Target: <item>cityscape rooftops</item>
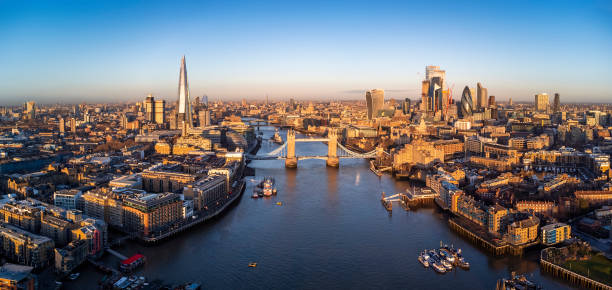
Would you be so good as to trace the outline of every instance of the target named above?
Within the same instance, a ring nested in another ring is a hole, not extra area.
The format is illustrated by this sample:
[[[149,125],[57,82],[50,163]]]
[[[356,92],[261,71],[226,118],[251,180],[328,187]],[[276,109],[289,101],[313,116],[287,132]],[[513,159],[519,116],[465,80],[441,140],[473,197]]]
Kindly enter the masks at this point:
[[[31,273],[34,268],[29,266],[22,265],[9,263],[5,263],[0,269],[0,279],[4,279],[12,281],[16,281],[18,282],[28,277]]]

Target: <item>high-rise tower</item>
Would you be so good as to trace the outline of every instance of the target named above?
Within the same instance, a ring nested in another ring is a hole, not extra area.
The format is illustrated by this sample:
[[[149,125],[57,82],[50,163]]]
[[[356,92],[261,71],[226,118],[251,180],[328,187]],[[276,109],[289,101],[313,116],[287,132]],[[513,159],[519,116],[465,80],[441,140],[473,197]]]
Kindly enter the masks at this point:
[[[373,109],[372,96],[370,91],[366,91],[366,96],[367,114],[367,119],[370,120],[372,119],[373,113]]]
[[[463,91],[461,101],[461,105],[460,112],[462,117],[465,118],[472,116],[474,107],[472,94],[470,88],[466,86]]]
[[[187,77],[187,73],[185,60],[185,56],[183,56],[181,62],[178,91],[178,107],[177,124],[179,125],[183,122],[185,122],[186,127],[190,128],[193,127],[192,119],[191,104],[189,94],[189,89]]]
[[[543,93],[535,95],[535,111],[542,112],[543,112],[547,111],[549,103],[549,97],[546,93]]]
[[[556,113],[560,111],[560,95],[557,93],[555,93],[554,97],[553,108],[553,112]]]
[[[477,96],[477,102],[474,107],[479,110],[483,109],[487,107],[487,93],[488,95],[487,89],[482,86],[480,82],[478,82],[477,85],[477,92],[476,90]]]

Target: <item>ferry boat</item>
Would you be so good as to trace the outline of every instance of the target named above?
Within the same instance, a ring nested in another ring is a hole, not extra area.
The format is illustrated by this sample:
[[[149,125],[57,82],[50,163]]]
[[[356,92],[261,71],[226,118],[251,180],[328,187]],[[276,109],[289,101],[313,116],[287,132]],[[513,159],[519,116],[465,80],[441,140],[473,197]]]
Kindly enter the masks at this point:
[[[124,272],[129,272],[140,266],[144,264],[146,260],[144,255],[140,254],[136,254],[131,257],[120,262],[120,269]]]

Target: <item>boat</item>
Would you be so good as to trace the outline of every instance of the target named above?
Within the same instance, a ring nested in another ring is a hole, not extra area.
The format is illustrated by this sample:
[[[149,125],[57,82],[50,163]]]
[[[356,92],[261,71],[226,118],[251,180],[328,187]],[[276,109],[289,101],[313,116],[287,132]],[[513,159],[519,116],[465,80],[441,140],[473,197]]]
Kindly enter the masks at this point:
[[[459,267],[465,270],[467,270],[471,267],[470,266],[469,262],[467,262],[462,258],[464,257],[462,257],[458,259],[457,264]]]
[[[80,275],[80,273],[72,273],[74,274],[70,274],[69,278],[71,279],[69,280],[76,280]]]
[[[275,133],[271,138],[272,142],[276,143],[277,144],[283,144],[283,142],[282,138],[279,133],[278,128],[277,130],[276,128]]]
[[[441,259],[440,263],[443,265],[445,269],[449,271],[452,270],[453,267],[452,264],[445,259]]]
[[[276,205],[281,206],[284,204],[281,202],[277,202]]]
[[[419,255],[418,260],[418,261],[422,263],[424,267],[429,267],[429,264],[428,259],[424,258],[424,256],[423,255]]]
[[[263,182],[263,192],[265,196],[270,196],[277,193],[275,187],[274,189],[275,181],[273,177],[265,177]]]
[[[252,262],[248,264],[248,267],[256,267],[257,265],[257,263],[253,262]]]
[[[441,263],[435,262],[434,261],[433,266],[434,270],[439,273],[445,273],[446,271],[445,267],[440,264]]]

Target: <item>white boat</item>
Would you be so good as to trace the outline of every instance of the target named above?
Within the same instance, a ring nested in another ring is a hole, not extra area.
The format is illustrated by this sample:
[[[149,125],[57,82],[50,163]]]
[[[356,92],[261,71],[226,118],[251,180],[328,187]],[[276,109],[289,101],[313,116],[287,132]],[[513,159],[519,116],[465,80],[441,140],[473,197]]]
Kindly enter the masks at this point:
[[[445,269],[450,271],[451,269],[452,271],[452,264],[446,260],[442,258],[441,263],[444,267]]]
[[[418,260],[418,261],[422,263],[424,267],[429,267],[429,262],[421,255],[419,255]]]
[[[438,272],[439,273],[445,273],[446,271],[445,267],[438,263],[439,262],[434,262],[436,263],[433,263],[433,266],[434,270]]]

